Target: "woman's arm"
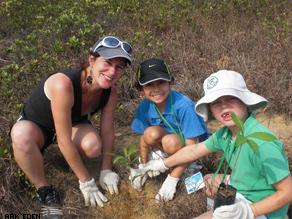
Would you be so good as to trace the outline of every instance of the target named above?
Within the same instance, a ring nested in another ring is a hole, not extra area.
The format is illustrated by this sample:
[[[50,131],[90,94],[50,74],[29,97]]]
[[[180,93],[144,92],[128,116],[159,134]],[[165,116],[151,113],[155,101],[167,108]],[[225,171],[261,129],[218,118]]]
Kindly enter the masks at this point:
[[[89,180],[89,174],[82,161],[77,149],[73,143],[71,138],[72,132],[71,109],[74,104],[74,100],[73,87],[71,81],[68,77],[61,73],[60,74],[56,74],[51,76],[46,83],[45,87],[47,92],[51,99],[51,107],[55,125],[56,132],[58,140],[58,145],[65,159],[80,181],[85,182]]]
[[[278,190],[276,192],[264,199],[258,202],[254,203],[252,209],[254,213],[256,216],[263,215],[273,212],[283,207],[291,202],[292,202],[292,178],[290,174],[288,176],[272,185]]]
[[[111,93],[108,102],[101,112],[100,127],[100,134],[102,142],[102,165],[101,170],[110,169],[111,169],[112,163],[112,156],[104,153],[104,152],[108,153],[112,153],[113,152],[114,144],[114,126],[115,112],[118,100],[117,90],[116,86],[112,86]]]

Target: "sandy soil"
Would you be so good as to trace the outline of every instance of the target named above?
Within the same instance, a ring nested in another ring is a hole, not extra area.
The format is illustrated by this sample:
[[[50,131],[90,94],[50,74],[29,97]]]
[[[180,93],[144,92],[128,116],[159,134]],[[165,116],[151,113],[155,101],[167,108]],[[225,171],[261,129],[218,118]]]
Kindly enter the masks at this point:
[[[103,190],[109,201],[104,207],[89,208],[84,206],[83,199],[76,176],[70,171],[66,162],[59,151],[57,145],[54,145],[49,148],[45,154],[46,173],[50,181],[59,191],[63,201],[65,213],[65,218],[119,218],[123,219],[140,218],[146,219],[161,218],[191,218],[206,211],[206,199],[202,190],[193,193],[188,195],[184,183],[180,182],[177,188],[177,192],[173,201],[162,204],[157,204],[154,199],[167,174],[163,174],[156,178],[152,179],[148,179],[142,192],[138,192],[132,188],[128,179],[128,173],[125,167],[118,163],[113,166],[114,170],[119,173],[120,179],[120,195],[111,195]],[[279,115],[268,116],[257,113],[256,116],[261,123],[270,128],[279,139],[283,142],[285,151],[290,164],[290,172],[292,169],[292,149],[291,145],[292,129],[292,122],[283,116]],[[134,143],[138,144],[139,136],[131,130],[129,126],[116,128],[115,151],[116,154],[122,153],[122,147],[128,147]],[[91,174],[98,183],[100,166],[100,158],[95,159],[83,159],[86,166]],[[206,124],[209,130],[213,132],[217,130],[220,126],[217,122],[213,121]],[[206,158],[199,161],[205,166]]]

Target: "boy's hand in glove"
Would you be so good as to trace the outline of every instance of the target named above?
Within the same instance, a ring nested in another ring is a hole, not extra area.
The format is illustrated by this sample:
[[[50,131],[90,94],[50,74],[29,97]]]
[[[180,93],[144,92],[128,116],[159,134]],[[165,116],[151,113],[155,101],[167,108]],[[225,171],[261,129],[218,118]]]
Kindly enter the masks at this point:
[[[148,157],[148,159],[149,161],[154,160],[162,160],[167,157],[168,157],[168,154],[163,152],[159,150],[155,151],[153,151],[149,152]],[[159,171],[148,171],[147,173],[150,178],[155,177],[159,175],[160,175],[161,172]]]
[[[102,188],[110,192],[110,194],[119,194],[118,186],[119,178],[118,174],[117,174],[112,171],[107,169],[108,170],[102,170],[100,173],[100,177],[99,182]]]
[[[166,167],[162,159],[158,159],[160,160],[152,160],[150,161],[146,164],[144,170],[143,168],[143,173],[145,173],[149,171],[158,171],[162,173],[163,173],[170,168]]]
[[[80,188],[85,199],[85,205],[87,206],[91,205],[92,206],[96,206],[96,203],[103,208],[104,204],[103,202],[107,202],[108,201],[106,197],[100,192],[95,182],[94,178],[91,177],[89,181],[85,182],[84,183],[79,180]]]
[[[241,201],[231,205],[222,206],[218,208],[217,207],[213,214],[213,219],[244,219],[242,218],[249,219],[254,219],[254,214],[251,208],[249,203],[246,203],[242,201]]]
[[[173,176],[168,175],[161,188],[155,198],[157,203],[161,202],[162,201],[168,201],[172,200],[176,191],[176,187],[179,180],[179,178],[171,177]]]

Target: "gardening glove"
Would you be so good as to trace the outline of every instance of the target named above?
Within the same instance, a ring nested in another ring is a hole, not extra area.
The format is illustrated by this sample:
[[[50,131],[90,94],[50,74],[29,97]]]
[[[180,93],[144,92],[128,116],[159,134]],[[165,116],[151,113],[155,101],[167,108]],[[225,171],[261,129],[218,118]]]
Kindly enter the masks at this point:
[[[149,152],[148,157],[148,159],[149,161],[154,160],[161,160],[169,156],[168,155],[168,154],[163,152],[159,150],[155,151],[153,151]],[[159,175],[160,175],[161,172],[159,171],[148,171],[147,173],[150,178],[155,177]]]
[[[92,206],[96,206],[96,202],[99,206],[103,207],[104,206],[103,202],[107,202],[108,201],[106,197],[100,192],[95,182],[94,178],[90,177],[90,180],[84,183],[79,180],[80,190],[81,190],[85,200],[85,205],[87,206],[91,205]]]
[[[100,173],[100,177],[99,182],[102,188],[110,192],[110,194],[119,194],[118,185],[119,180],[119,176],[115,173],[113,171],[106,169],[108,170],[102,170]]]
[[[158,151],[153,151],[149,152],[148,157],[149,160],[157,160],[162,158],[163,159],[168,157],[168,154],[161,151],[162,150],[156,150]]]
[[[158,193],[155,198],[157,203],[161,202],[162,201],[168,201],[172,200],[174,195],[176,191],[176,186],[179,180],[179,178],[171,177],[173,176],[168,175],[168,176],[164,182]]]
[[[148,162],[145,166],[143,170],[143,174],[149,171],[158,171],[162,173],[163,173],[170,168],[166,167],[162,159],[158,159],[160,160],[152,160]]]
[[[145,172],[142,176],[143,169],[145,166],[145,164],[139,164],[139,169],[135,169],[131,168],[131,170],[130,174],[129,179],[133,188],[139,191],[142,191],[142,187],[145,183],[147,179],[147,175]]]
[[[228,205],[222,206],[216,209],[213,214],[213,218],[211,219],[229,219],[227,218],[234,219],[254,219],[254,214],[251,208],[249,203],[246,203],[242,201],[241,201],[232,205]]]

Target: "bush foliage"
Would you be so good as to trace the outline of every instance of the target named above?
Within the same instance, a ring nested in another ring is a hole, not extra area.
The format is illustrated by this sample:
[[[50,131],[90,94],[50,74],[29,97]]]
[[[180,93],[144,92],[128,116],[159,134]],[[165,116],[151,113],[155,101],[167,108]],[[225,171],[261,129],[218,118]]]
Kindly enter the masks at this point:
[[[269,106],[265,111],[269,113],[278,113],[291,116],[292,100],[291,78],[292,62],[292,25],[292,4],[290,0],[279,1],[275,0],[165,0],[127,0],[123,1],[115,0],[69,0],[65,1],[49,0],[2,0],[0,4],[0,97],[1,101],[0,118],[0,131],[1,154],[0,173],[7,175],[7,168],[13,168],[14,161],[11,155],[10,142],[6,134],[10,126],[18,118],[22,106],[35,86],[41,78],[56,70],[77,67],[88,58],[89,51],[99,37],[109,35],[117,36],[133,45],[133,65],[128,68],[119,82],[119,106],[117,110],[119,115],[131,117],[135,112],[136,105],[128,104],[139,100],[139,94],[133,86],[136,76],[137,66],[146,59],[153,57],[165,60],[176,79],[174,88],[197,102],[203,94],[202,84],[205,78],[212,73],[221,69],[235,70],[241,73],[245,79],[250,90],[264,96],[269,102]],[[129,126],[129,120],[117,118],[117,122]]]

